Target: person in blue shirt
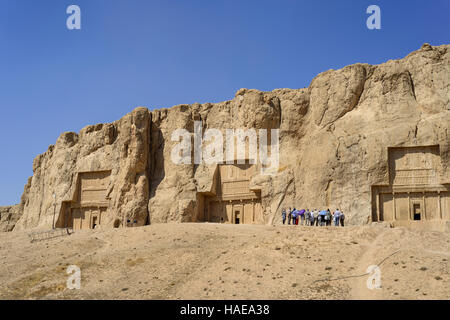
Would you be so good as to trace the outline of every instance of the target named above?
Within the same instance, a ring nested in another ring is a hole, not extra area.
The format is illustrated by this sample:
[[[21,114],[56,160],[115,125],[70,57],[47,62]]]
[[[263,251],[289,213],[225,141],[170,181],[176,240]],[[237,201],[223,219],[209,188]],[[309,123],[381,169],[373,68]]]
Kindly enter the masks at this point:
[[[292,224],[295,225],[297,224],[297,211],[295,207],[292,211]]]
[[[340,213],[339,209],[335,209],[337,210],[334,213],[334,222],[335,226],[339,226],[340,216],[341,213]]]

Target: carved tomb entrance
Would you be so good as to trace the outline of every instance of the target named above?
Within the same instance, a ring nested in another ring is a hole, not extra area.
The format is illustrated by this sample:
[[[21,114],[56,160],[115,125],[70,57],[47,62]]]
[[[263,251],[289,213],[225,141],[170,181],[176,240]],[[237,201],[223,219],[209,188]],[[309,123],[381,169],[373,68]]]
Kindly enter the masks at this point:
[[[75,193],[72,201],[63,201],[60,214],[57,224],[58,227],[69,227],[75,230],[84,229],[93,229],[97,226],[102,224],[106,216],[109,204],[109,200],[107,195],[108,187],[110,180],[110,171],[99,171],[95,172],[82,172],[78,173],[77,182]]]
[[[201,220],[211,222],[237,224],[264,224],[262,213],[260,191],[250,190],[250,178],[255,172],[255,166],[250,164],[233,164],[227,165],[219,165],[213,182],[215,193],[204,195],[202,200],[203,214],[200,213]]]
[[[392,222],[396,225],[410,226],[416,223],[427,223],[431,226],[437,225],[442,221],[450,221],[450,191],[449,184],[440,181],[441,164],[439,146],[404,147],[398,147],[388,148],[389,174],[389,184],[372,186],[372,221],[387,221]]]

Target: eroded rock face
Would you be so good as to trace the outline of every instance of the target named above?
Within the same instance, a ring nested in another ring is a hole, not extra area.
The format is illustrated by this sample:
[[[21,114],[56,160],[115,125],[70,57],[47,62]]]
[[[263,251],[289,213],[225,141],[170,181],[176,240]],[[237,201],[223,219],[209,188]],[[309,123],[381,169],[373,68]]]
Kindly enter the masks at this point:
[[[46,152],[35,159],[33,165],[33,175],[25,188],[23,199],[24,204],[22,216],[15,228],[17,230],[36,227],[51,227],[53,223],[53,216],[56,211],[56,222],[61,212],[62,201],[70,201],[76,198],[77,180],[77,174],[81,172],[92,172],[110,170],[112,175],[106,192],[109,199],[109,212],[115,212],[105,216],[104,225],[112,225],[117,218],[122,222],[124,217],[135,220],[139,226],[147,223],[148,215],[147,207],[149,191],[148,182],[149,134],[150,114],[146,108],[138,108],[121,119],[111,124],[99,124],[83,128],[79,134],[70,132],[61,134],[55,145],[50,146]]]
[[[363,224],[371,221],[371,185],[388,183],[387,148],[397,146],[439,145],[442,162],[441,183],[450,183],[449,159],[450,97],[450,45],[435,47],[426,45],[401,60],[389,61],[381,65],[355,64],[336,71],[330,70],[320,74],[305,89],[278,89],[270,92],[242,89],[237,92],[233,100],[219,103],[181,105],[168,109],[150,111],[140,107],[114,123],[86,127],[79,133],[63,133],[54,145],[33,161],[33,173],[24,190],[22,215],[15,228],[51,227],[54,210],[60,215],[62,202],[75,199],[77,186],[77,172],[111,170],[111,176],[108,188],[109,208],[103,225],[112,226],[119,221],[121,226],[126,219],[136,220],[138,225],[157,222],[183,222],[198,221],[198,194],[211,191],[215,166],[187,164],[177,165],[171,161],[171,152],[177,142],[171,141],[172,132],[178,128],[194,132],[194,121],[202,121],[203,130],[210,128],[222,130],[235,128],[248,129],[280,129],[280,166],[278,172],[269,176],[255,175],[250,183],[260,190],[265,224],[279,223],[281,207],[344,209],[349,224]]]
[[[21,210],[20,205],[14,205],[16,206],[12,206],[0,207],[0,232],[8,232],[13,230],[15,225],[19,219],[21,215]]]

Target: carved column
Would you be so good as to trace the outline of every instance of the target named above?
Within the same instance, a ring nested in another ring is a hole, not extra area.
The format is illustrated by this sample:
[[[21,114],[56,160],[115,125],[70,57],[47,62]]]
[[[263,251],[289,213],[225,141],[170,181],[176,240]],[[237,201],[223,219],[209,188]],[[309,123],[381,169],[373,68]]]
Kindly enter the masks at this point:
[[[396,221],[396,205],[395,196],[395,192],[392,192],[393,198],[393,221]]]
[[[437,192],[438,208],[438,212],[440,220],[443,220],[443,217],[441,205],[441,198],[440,191]]]
[[[255,223],[255,202],[252,198],[252,214],[253,218],[252,219],[253,223]]]
[[[423,197],[422,195],[423,203],[423,217],[424,219],[422,220],[427,220],[426,206],[425,203],[425,192],[423,192]]]
[[[411,199],[410,192],[406,193],[408,194],[408,210],[409,212],[408,217],[408,221],[412,220],[411,218],[413,214],[411,208]]]
[[[380,213],[380,195],[379,190],[380,189],[376,188],[375,195],[375,206],[377,221],[379,221],[381,220]]]
[[[235,216],[234,205],[233,206],[231,199],[229,202],[231,206],[231,210],[232,216],[231,214],[232,219],[231,223],[234,224],[235,224],[236,218]]]

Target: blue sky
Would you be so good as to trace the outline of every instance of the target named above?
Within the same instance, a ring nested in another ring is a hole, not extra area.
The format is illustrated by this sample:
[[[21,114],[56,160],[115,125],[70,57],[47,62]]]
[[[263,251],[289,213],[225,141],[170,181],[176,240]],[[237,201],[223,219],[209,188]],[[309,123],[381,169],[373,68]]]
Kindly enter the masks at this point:
[[[32,173],[32,162],[35,156],[46,151],[63,131],[78,131],[86,125],[117,120],[137,106],[152,108],[169,107],[180,103],[217,102],[231,99],[239,88],[253,88],[264,90],[307,87],[314,76],[328,69],[336,69],[358,62],[378,64],[390,59],[402,58],[426,42],[437,45],[450,43],[450,0],[421,1],[417,0],[376,1],[352,0],[331,1],[245,0],[166,0],[156,1],[146,0],[0,0],[0,151],[0,206],[18,203],[27,179]],[[68,30],[66,26],[66,7],[76,3],[81,9],[81,30]],[[381,7],[381,30],[369,30],[366,26],[366,9],[371,3]]]

